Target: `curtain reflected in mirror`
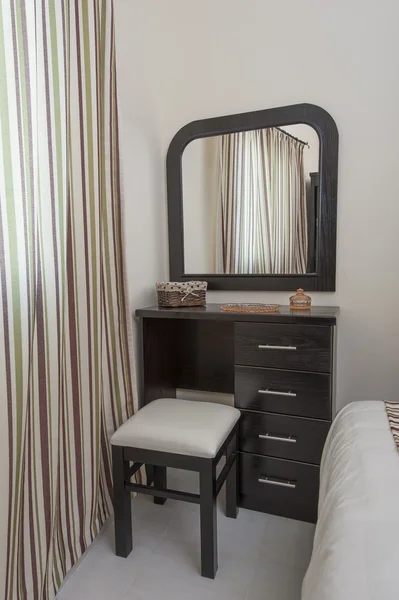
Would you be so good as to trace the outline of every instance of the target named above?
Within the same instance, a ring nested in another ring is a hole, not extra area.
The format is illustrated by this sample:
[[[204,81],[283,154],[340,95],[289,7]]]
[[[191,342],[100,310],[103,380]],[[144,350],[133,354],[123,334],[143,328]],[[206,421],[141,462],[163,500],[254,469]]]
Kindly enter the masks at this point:
[[[318,189],[319,140],[316,131],[308,125],[301,124],[292,126],[268,128],[193,140],[185,149],[182,160],[183,178],[183,200],[185,273],[248,274],[300,274],[314,271]]]

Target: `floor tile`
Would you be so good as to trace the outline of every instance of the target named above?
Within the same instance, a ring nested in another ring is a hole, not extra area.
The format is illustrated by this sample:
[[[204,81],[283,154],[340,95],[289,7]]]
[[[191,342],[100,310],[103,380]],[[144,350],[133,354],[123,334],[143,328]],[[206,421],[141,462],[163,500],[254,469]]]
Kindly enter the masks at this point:
[[[167,590],[165,597],[160,591],[161,597],[178,599],[193,598],[229,598],[233,600],[243,600],[246,594],[255,571],[254,561],[250,557],[244,558],[219,552],[219,567],[214,581],[200,576],[200,548],[199,541],[195,544],[163,536],[159,541],[157,548],[153,550],[151,557],[134,582],[134,593],[140,593],[139,598],[156,598],[159,590]]]
[[[266,558],[262,557],[257,561],[255,573],[247,596],[245,600],[300,600],[301,594],[301,587],[304,574],[304,570],[297,567],[290,567],[285,565],[268,562]]]
[[[172,574],[168,574],[164,580],[154,577],[151,578],[147,581],[141,578],[140,582],[135,582],[134,587],[122,597],[117,600],[155,600],[159,598],[163,600],[244,600],[233,596],[222,596],[214,592],[195,587],[188,581],[178,578]]]
[[[110,522],[109,527],[104,531],[102,535],[98,537],[91,547],[91,551],[100,552],[108,554],[115,554],[114,529],[114,524],[113,519]],[[133,552],[135,552],[137,547],[141,551],[145,548],[149,550],[153,549],[158,543],[159,536],[143,529],[144,530],[137,530],[133,530]]]
[[[218,517],[218,530],[219,548],[222,551],[240,556],[247,556],[258,557],[262,547],[264,536],[267,526],[269,515],[258,512],[240,508],[237,519],[229,519],[219,512]]]
[[[168,499],[164,506],[154,505],[152,497],[139,495],[132,501],[134,549],[127,559],[117,558],[114,553],[114,535],[113,518],[109,520],[76,569],[59,593],[58,600],[154,600],[160,597],[167,600],[300,600],[301,585],[311,551],[314,529],[312,525],[240,508],[238,519],[228,519],[224,513],[224,491],[222,490],[217,508],[218,526],[219,567],[215,580],[200,577],[200,529],[199,506]],[[169,475],[169,487],[198,493],[198,478],[196,474],[172,469]]]
[[[169,489],[174,489],[182,491],[186,491],[192,493],[199,493],[199,476],[197,472],[191,471],[187,471],[179,469],[168,469],[167,474],[167,481]]]
[[[288,566],[308,567],[312,551],[315,526],[312,524],[276,516],[270,515],[268,519],[260,551],[261,555],[273,562],[281,563]]]
[[[158,505],[154,504],[152,496],[137,495],[132,501],[133,532],[144,531],[154,534],[161,535],[167,528],[171,519],[181,510],[182,503],[173,500],[169,500],[163,505]]]
[[[113,552],[105,552],[96,548],[92,549],[82,563],[57,596],[57,600],[107,600],[122,597],[131,586],[137,575],[148,562],[151,552],[146,544],[136,543],[134,551],[127,559],[116,557]]]
[[[263,537],[266,530],[267,521],[267,517],[264,513],[260,513],[244,509],[240,509],[237,519],[232,519],[225,516],[224,510],[224,506],[219,506],[217,517],[218,542],[220,551],[241,556],[246,555],[254,556],[258,557],[263,543]],[[199,505],[187,504],[182,505],[181,510],[177,513],[173,514],[163,535],[164,536],[181,540],[192,543],[200,540],[200,516]]]
[[[200,539],[200,510],[198,505],[186,503],[181,503],[181,509],[173,514],[170,519],[167,527],[163,535],[165,536],[182,540],[189,542],[195,542]]]

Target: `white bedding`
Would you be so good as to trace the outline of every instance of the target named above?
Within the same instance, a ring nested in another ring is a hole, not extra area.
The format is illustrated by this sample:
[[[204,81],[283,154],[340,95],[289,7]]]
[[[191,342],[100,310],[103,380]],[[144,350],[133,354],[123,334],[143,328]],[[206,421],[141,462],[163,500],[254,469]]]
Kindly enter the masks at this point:
[[[383,402],[354,402],[347,406],[337,415],[328,436],[322,458],[318,521],[316,529],[312,558],[302,586],[302,600],[399,600],[399,454],[389,426]]]

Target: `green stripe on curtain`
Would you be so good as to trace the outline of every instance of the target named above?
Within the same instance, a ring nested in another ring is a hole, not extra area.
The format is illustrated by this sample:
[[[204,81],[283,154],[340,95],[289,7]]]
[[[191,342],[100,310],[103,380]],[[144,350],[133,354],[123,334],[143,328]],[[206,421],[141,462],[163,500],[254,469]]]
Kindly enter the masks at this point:
[[[7,414],[9,462],[7,485],[8,499],[8,526],[0,531],[0,556],[7,556],[2,578],[6,600],[52,600],[64,577],[98,533],[111,511],[112,490],[109,439],[113,431],[133,413],[134,391],[131,330],[124,269],[115,60],[112,1],[96,0],[88,3],[77,0],[22,0],[15,2],[0,0],[0,310],[0,395]]]

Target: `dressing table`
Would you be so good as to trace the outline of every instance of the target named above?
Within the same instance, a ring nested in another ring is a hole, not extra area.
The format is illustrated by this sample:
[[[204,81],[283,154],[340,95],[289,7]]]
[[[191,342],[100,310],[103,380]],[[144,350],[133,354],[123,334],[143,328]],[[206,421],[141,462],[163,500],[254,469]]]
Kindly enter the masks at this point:
[[[335,334],[338,311],[336,307],[315,307],[308,311],[292,311],[287,307],[281,307],[280,312],[259,314],[222,312],[220,304],[209,304],[205,307],[165,308],[152,307],[136,310],[142,326],[143,403],[147,403],[157,398],[175,397],[177,388],[234,394],[235,406],[241,410],[239,450],[239,504],[247,508],[312,522],[316,521],[319,480],[319,468],[322,450],[335,410]]]
[[[171,281],[206,280],[209,290],[293,291],[303,287],[306,291],[335,292],[338,158],[338,132],[334,119],[322,108],[312,104],[298,104],[194,121],[182,127],[172,139],[167,156],[169,259]],[[176,388],[233,394],[235,406],[241,410],[239,449],[239,503],[244,507],[307,521],[316,521],[320,463],[323,446],[335,411],[335,336],[338,308],[318,306],[301,312],[282,307],[278,313],[239,313],[223,312],[220,305],[209,304],[205,307],[147,308],[135,311],[142,324],[143,368],[143,402],[176,395]]]

